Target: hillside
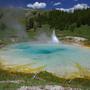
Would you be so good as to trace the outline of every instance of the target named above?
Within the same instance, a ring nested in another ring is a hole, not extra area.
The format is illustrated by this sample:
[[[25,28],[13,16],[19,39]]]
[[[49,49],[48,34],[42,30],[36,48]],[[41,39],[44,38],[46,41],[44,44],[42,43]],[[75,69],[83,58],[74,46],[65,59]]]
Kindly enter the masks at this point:
[[[46,32],[50,35],[52,31],[53,30],[55,29],[58,37],[71,36],[75,36],[87,38],[90,42],[90,9],[80,10],[76,10],[72,13],[73,12],[67,12],[56,10],[35,10],[20,8],[7,8],[9,9],[4,8],[0,8],[0,40],[1,40],[0,42],[3,42],[7,44],[7,43],[18,42],[28,41],[30,38],[33,39],[38,38],[35,36],[39,36],[36,34],[39,34],[41,32]]]
[[[46,11],[34,10],[31,12],[28,10],[26,13],[26,27],[27,31],[31,31],[29,30],[33,28],[35,32],[36,30],[37,32],[37,28],[42,28],[43,25],[48,25],[48,28],[52,31],[54,29],[56,29],[56,32],[58,36],[66,36],[68,35],[73,36],[77,36],[86,38],[90,40],[90,9],[85,9],[87,10],[76,10],[72,13],[73,12],[67,12],[55,10]]]

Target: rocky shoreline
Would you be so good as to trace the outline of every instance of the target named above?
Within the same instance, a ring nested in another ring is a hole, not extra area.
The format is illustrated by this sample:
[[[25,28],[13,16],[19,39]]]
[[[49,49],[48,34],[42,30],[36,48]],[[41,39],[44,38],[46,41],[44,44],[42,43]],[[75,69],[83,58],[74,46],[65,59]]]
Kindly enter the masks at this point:
[[[44,86],[23,86],[16,90],[81,90],[83,89],[77,88],[66,87],[55,85],[48,85]],[[87,90],[89,90],[88,88]]]
[[[69,44],[82,47],[90,48],[90,42],[88,42],[88,40],[86,38],[80,37],[67,36],[63,38],[62,37],[61,42],[65,44]]]
[[[62,37],[60,40],[61,42],[65,44],[69,44],[83,47],[87,47],[88,48],[89,47],[90,49],[90,41],[88,41],[88,39],[81,37],[68,36],[64,36],[66,37]],[[3,43],[0,39],[0,48],[2,48],[6,46],[8,44]]]

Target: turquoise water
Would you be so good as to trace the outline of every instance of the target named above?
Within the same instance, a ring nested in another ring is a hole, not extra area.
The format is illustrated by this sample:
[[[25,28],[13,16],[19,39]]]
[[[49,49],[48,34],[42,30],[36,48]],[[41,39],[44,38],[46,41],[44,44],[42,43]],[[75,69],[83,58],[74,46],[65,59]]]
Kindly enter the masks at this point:
[[[62,44],[57,45],[47,44],[39,44],[23,43],[18,43],[20,44],[11,45],[4,48],[0,51],[0,58],[1,58],[7,61],[8,63],[13,64],[21,64],[36,63],[32,66],[35,67],[45,65],[46,65],[46,66],[45,70],[52,71],[50,72],[58,73],[58,74],[62,72],[70,72],[77,69],[74,67],[75,63],[78,63],[84,66],[85,67],[90,68],[90,49],[86,48],[79,47],[77,46]]]

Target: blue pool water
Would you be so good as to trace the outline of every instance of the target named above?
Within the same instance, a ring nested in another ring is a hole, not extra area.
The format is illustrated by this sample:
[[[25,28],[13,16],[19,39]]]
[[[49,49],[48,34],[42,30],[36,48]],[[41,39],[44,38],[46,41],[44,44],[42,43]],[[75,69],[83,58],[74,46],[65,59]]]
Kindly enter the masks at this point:
[[[45,71],[46,70],[56,73],[60,73],[64,71],[66,72],[76,70],[75,65],[75,63],[78,63],[88,68],[90,68],[90,49],[88,48],[84,48],[76,46],[63,44],[56,45],[48,44],[39,44],[23,43],[18,43],[20,44],[16,44],[8,46],[4,48],[0,51],[0,58],[1,58],[5,60],[9,63],[14,64],[21,64],[36,63],[32,66],[35,67],[45,65],[46,65]]]

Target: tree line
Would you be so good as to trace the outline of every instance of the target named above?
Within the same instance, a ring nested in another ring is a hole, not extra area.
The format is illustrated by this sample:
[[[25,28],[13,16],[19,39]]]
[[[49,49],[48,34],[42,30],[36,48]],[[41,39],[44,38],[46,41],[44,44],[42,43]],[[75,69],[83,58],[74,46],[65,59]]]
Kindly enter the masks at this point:
[[[87,9],[80,10],[76,10],[72,13],[73,12],[66,12],[57,10],[43,11],[34,10],[29,13],[26,17],[26,26],[27,30],[33,28],[37,29],[35,28],[40,27],[45,24],[51,25],[49,26],[52,28],[54,28],[60,30],[68,30],[68,29],[72,31],[73,31],[75,27],[80,27],[82,25],[86,25],[90,26],[90,10],[89,8]]]

